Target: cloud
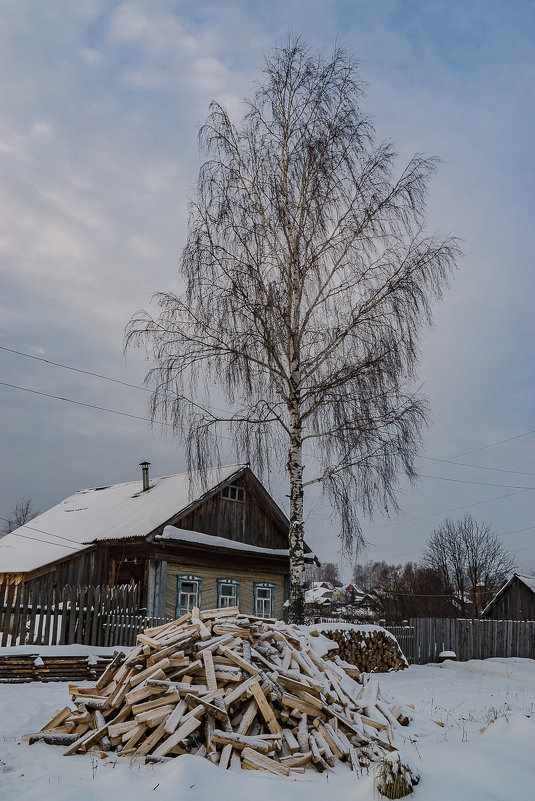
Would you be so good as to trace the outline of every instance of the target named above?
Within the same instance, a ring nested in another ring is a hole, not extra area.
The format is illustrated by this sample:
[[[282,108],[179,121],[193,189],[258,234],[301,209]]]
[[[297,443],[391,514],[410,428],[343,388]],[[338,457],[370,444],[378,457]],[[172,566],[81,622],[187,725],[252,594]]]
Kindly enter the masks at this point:
[[[10,3],[5,7],[0,46],[2,120],[0,124],[0,259],[0,343],[140,384],[148,366],[141,353],[122,358],[123,326],[136,308],[148,306],[152,292],[180,286],[175,267],[186,232],[187,202],[201,159],[196,148],[197,130],[214,96],[238,120],[243,113],[241,98],[250,95],[270,46],[286,41],[289,32],[301,32],[310,45],[330,49],[335,38],[357,54],[370,87],[363,104],[374,120],[380,137],[393,137],[403,163],[417,150],[439,155],[445,160],[431,186],[428,228],[461,232],[467,255],[452,289],[437,310],[435,328],[424,337],[422,375],[435,415],[426,439],[426,452],[448,457],[531,429],[533,314],[531,145],[533,64],[530,49],[534,31],[530,4],[446,3],[359,3],[286,0],[265,4],[234,0],[188,4],[166,0],[120,3],[103,0],[67,4],[53,0],[43,4]],[[0,487],[0,504],[6,511],[29,488],[42,508],[82,486],[134,477],[139,459],[149,455],[158,474],[181,469],[184,457],[171,441],[150,434],[145,424],[4,388],[2,435],[9,475]],[[13,383],[145,416],[146,395],[2,353],[1,374]],[[489,488],[427,480],[414,491],[403,485],[401,498],[407,519],[499,494]],[[385,555],[418,549],[433,519],[370,530],[369,536]],[[535,472],[532,441],[528,437],[478,454],[476,463]],[[480,508],[503,531],[531,523],[530,493]],[[310,519],[311,540],[316,535],[320,557],[331,557],[333,525],[321,511]],[[437,467],[441,475],[469,476],[459,468]],[[285,504],[283,481],[276,492]]]

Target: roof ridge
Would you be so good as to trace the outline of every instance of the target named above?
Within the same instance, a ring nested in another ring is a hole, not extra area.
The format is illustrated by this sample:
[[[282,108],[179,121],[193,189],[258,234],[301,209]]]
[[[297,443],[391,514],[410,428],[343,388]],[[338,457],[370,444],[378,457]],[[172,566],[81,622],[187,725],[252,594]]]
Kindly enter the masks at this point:
[[[114,487],[125,486],[129,484],[135,484],[141,482],[141,478],[138,478],[127,481],[121,481],[109,484],[97,486],[81,488],[75,491],[73,495],[86,492],[97,491]],[[192,475],[204,472],[200,470],[185,471],[177,473],[151,477],[150,480],[153,481],[182,476]],[[240,468],[249,466],[249,462],[245,462],[241,463],[233,463],[222,465],[217,467],[207,468],[205,472],[210,472],[224,470],[233,467]]]

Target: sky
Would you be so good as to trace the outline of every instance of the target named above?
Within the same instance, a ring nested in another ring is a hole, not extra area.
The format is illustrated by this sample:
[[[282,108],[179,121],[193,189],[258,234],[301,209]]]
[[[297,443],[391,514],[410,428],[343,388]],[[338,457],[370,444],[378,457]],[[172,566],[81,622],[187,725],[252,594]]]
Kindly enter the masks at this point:
[[[364,104],[380,139],[390,138],[398,147],[400,168],[418,151],[443,160],[429,195],[427,229],[461,236],[465,254],[450,290],[434,311],[434,327],[424,334],[419,376],[433,412],[417,464],[421,476],[415,487],[399,482],[400,515],[377,514],[362,521],[369,548],[360,558],[400,563],[419,558],[430,532],[446,517],[468,512],[489,525],[516,558],[519,572],[535,572],[535,453],[534,292],[533,161],[535,4],[530,0],[433,0],[367,0],[175,1],[51,0],[0,0],[0,517],[8,518],[17,500],[28,494],[41,512],[79,489],[139,478],[139,461],[150,460],[153,476],[184,471],[185,455],[168,428],[147,424],[148,393],[141,387],[150,364],[141,352],[123,353],[123,329],[135,310],[150,307],[153,292],[181,289],[177,267],[186,232],[188,204],[202,160],[196,136],[213,98],[239,116],[270,50],[298,33],[311,48],[329,51],[336,41],[356,56],[368,88]],[[337,524],[321,496],[307,498],[307,540],[323,562],[339,559]],[[287,506],[283,472],[271,474],[270,485],[276,501]],[[94,372],[133,387],[87,375]]]

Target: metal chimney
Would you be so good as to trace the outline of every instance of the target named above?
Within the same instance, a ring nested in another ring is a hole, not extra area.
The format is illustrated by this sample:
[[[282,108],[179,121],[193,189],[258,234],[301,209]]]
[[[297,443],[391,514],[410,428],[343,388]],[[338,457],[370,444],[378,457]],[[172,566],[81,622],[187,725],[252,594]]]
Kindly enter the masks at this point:
[[[150,462],[146,461],[142,461],[140,465],[142,469],[142,491],[147,491],[149,488],[149,470]]]

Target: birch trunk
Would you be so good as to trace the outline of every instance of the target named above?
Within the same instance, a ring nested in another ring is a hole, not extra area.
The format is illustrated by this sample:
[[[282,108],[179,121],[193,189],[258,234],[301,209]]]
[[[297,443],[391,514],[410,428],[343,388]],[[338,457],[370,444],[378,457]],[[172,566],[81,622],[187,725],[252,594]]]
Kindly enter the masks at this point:
[[[287,465],[289,477],[290,495],[290,519],[289,538],[290,570],[290,595],[289,622],[300,624],[304,622],[305,605],[304,600],[304,529],[303,510],[303,473],[302,450],[302,426],[296,402],[290,412],[290,440]]]

